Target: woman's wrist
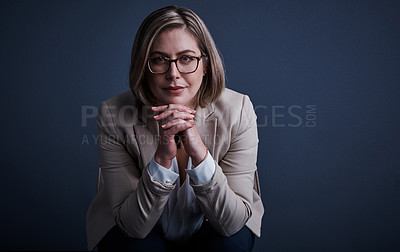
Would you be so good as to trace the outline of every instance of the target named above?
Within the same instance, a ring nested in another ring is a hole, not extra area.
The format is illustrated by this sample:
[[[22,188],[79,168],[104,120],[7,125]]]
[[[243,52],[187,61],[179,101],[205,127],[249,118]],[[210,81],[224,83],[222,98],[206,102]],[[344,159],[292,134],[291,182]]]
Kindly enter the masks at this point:
[[[204,145],[203,151],[200,151],[202,152],[198,154],[200,155],[192,156],[191,155],[192,163],[193,164],[195,168],[196,167],[202,162],[206,159],[208,152],[207,148]]]
[[[163,167],[168,169],[170,168],[172,164],[172,160],[168,160],[160,159],[155,156],[154,158],[155,162]]]
[[[160,156],[156,150],[155,156],[154,154],[154,159],[156,163],[168,169],[171,167],[172,163],[172,159],[166,158],[161,157],[161,154]]]

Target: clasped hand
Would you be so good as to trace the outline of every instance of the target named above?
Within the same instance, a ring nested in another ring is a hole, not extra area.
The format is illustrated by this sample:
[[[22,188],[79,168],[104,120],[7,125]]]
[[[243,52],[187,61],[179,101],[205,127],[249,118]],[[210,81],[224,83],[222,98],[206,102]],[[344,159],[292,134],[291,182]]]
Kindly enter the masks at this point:
[[[165,105],[152,107],[152,110],[155,114],[154,118],[159,124],[161,137],[155,155],[155,161],[164,167],[171,168],[172,160],[177,154],[178,150],[175,141],[175,135],[180,133],[183,146],[187,154],[191,157],[193,165],[196,166],[202,162],[206,158],[207,150],[199,134],[195,125],[194,118],[196,111],[180,104],[171,104],[169,105]]]

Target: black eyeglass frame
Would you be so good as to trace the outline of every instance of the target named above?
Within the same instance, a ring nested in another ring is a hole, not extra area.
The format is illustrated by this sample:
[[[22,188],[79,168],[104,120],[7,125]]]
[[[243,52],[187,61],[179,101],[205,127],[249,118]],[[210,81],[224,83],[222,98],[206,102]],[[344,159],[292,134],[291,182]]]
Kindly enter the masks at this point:
[[[201,57],[193,56],[182,56],[178,58],[174,59],[169,59],[171,58],[161,56],[153,57],[149,57],[147,60],[147,66],[149,70],[152,74],[163,74],[169,71],[170,67],[172,62],[174,62],[178,71],[182,74],[188,74],[196,72],[198,68],[199,62],[202,58],[207,57],[204,55],[199,56]],[[181,72],[178,66],[177,61],[183,57],[192,57],[198,60],[197,61],[196,67],[194,71],[186,72]],[[155,59],[153,58],[158,58],[161,57],[168,61],[168,68],[163,72],[153,72],[150,66],[150,60]]]

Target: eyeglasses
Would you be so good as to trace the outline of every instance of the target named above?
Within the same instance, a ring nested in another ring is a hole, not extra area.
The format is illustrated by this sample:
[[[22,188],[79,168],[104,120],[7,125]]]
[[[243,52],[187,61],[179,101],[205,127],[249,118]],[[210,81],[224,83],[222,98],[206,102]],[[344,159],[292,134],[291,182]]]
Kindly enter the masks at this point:
[[[195,72],[198,68],[199,63],[200,59],[204,57],[203,55],[199,57],[193,56],[182,56],[176,59],[169,59],[171,58],[161,56],[157,57],[152,57],[148,58],[147,63],[149,69],[151,73],[156,74],[161,74],[165,73],[169,70],[171,63],[171,62],[175,62],[177,68],[179,72],[183,74],[187,74]]]

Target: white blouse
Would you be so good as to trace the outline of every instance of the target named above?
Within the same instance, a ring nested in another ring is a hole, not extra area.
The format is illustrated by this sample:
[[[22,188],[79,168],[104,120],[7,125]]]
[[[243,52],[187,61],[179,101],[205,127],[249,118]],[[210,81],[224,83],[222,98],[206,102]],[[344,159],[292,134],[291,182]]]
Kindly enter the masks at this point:
[[[196,197],[192,187],[190,186],[189,179],[195,184],[203,184],[211,180],[215,171],[215,163],[210,153],[208,152],[206,159],[196,167],[194,169],[190,156],[189,158],[186,173],[186,178],[182,186],[180,183],[178,163],[175,157],[169,170],[155,162],[154,156],[149,165],[149,171],[151,176],[155,179],[166,185],[172,185],[176,183],[175,187],[170,194],[169,199],[158,222],[161,226],[167,240],[184,241],[191,237],[201,226],[203,222],[204,216],[196,200]]]

